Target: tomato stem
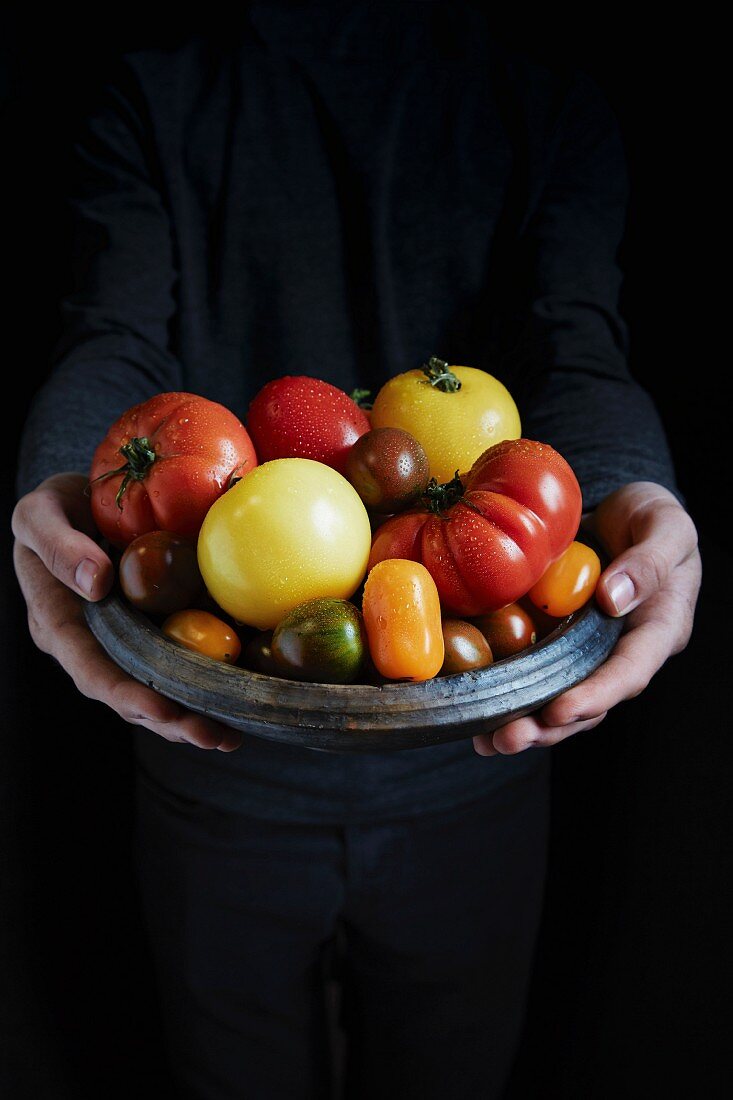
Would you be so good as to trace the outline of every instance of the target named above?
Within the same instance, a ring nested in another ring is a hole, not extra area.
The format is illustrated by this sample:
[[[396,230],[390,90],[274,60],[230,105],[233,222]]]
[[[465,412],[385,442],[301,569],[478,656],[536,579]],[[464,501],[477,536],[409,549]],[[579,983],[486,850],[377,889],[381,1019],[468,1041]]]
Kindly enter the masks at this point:
[[[461,382],[451,369],[447,362],[433,355],[421,369],[426,376],[425,383],[446,393],[454,393],[461,389]]]
[[[123,465],[96,478],[91,484],[119,474],[125,475],[114,498],[118,508],[122,510],[122,498],[130,481],[142,481],[147,475],[157,457],[156,452],[147,437],[133,437],[130,441],[122,446],[119,451],[126,460]]]
[[[350,398],[358,407],[369,411],[373,406],[373,402],[368,400],[371,396],[371,389],[354,388],[350,394]]]
[[[439,484],[435,477],[431,478],[423,495],[423,503],[430,512],[436,515],[442,515],[463,497],[464,487],[457,470],[454,477],[450,482]]]

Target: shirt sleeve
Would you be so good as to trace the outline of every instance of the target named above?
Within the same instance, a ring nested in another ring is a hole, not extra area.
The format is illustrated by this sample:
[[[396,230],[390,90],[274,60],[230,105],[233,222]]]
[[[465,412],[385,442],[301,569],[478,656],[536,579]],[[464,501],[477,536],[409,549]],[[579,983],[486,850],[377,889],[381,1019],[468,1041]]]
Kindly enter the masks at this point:
[[[627,332],[618,307],[622,276],[617,257],[624,232],[628,189],[624,152],[615,118],[594,83],[583,77],[573,81],[550,140],[540,188],[520,240],[516,268],[517,306],[511,319],[507,373],[514,381],[523,422],[523,434],[551,443],[569,460],[581,484],[586,511],[596,506],[609,492],[631,481],[650,480],[667,487],[679,497],[668,446],[658,414],[648,393],[632,378],[627,365]]]
[[[182,371],[170,347],[169,329],[175,312],[176,271],[171,230],[143,100],[128,70],[106,93],[74,147],[69,189],[72,241],[70,292],[63,300],[63,336],[55,352],[53,372],[34,400],[22,438],[18,472],[18,491],[24,494],[49,475],[62,470],[88,471],[95,448],[112,422],[129,407],[159,392],[182,389]]]

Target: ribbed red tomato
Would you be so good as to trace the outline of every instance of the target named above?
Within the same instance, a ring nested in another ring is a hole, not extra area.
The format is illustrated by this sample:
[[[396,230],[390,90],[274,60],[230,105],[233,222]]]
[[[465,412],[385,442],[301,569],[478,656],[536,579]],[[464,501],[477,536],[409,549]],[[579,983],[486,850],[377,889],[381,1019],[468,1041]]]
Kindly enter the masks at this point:
[[[233,477],[241,477],[258,464],[251,438],[237,417],[222,405],[187,392],[162,393],[128,410],[113,424],[95,452],[90,475],[92,512],[99,531],[116,546],[123,547],[148,531],[163,530],[187,537],[195,537],[211,504],[227,489]]]
[[[550,445],[523,439],[502,442],[482,453],[462,482],[458,477],[443,487],[431,482],[423,506],[388,520],[375,531],[368,568],[391,557],[421,561],[434,578],[444,611],[464,616],[478,616],[507,605],[525,594],[543,574],[548,565],[563,553],[577,532],[581,514],[581,491],[571,467]]]
[[[286,376],[268,382],[254,398],[249,408],[247,424],[261,462],[282,458],[308,458],[329,465],[344,474],[347,454],[358,438],[370,430],[370,422],[366,414],[345,392],[326,382],[306,376]]]

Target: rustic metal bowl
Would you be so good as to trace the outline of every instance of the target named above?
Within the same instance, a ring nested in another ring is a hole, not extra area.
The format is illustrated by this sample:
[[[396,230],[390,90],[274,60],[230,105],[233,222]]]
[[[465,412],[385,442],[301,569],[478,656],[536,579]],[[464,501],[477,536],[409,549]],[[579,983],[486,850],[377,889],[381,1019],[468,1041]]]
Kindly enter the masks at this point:
[[[309,684],[266,676],[200,656],[169,641],[151,621],[130,607],[116,591],[101,602],[84,604],[89,627],[111,658],[132,677],[191,709],[244,732],[275,741],[329,751],[358,752],[425,747],[489,731],[534,710],[587,677],[610,654],[622,630],[622,621],[605,616],[592,601],[573,615],[561,621],[551,633],[531,648],[482,670],[441,677],[421,683],[387,683],[382,686]]]

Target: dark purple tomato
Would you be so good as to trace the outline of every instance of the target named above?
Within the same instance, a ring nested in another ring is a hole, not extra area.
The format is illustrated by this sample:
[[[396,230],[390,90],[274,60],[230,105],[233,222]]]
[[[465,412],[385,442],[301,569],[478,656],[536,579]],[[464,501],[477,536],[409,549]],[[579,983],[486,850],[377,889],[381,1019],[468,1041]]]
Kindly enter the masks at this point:
[[[147,614],[168,615],[191,606],[204,592],[203,581],[198,567],[196,541],[165,531],[153,531],[139,536],[124,551],[119,568],[119,580],[127,600],[134,606]]]
[[[442,624],[445,653],[441,674],[453,674],[488,667],[493,661],[492,651],[484,635],[474,626],[462,620],[446,619]]]
[[[346,475],[370,511],[381,514],[389,514],[401,511],[413,504],[426,489],[430,474],[428,459],[420,443],[406,431],[388,427],[374,429],[361,436],[349,450],[346,460]]]
[[[536,642],[537,634],[535,623],[528,613],[516,603],[511,603],[503,608],[472,620],[474,624],[484,636],[491,647],[495,659],[498,660],[515,655]]]
[[[247,668],[264,675],[275,676],[280,675],[272,655],[271,647],[272,641],[272,631],[259,632],[248,641],[243,650],[241,663]]]

